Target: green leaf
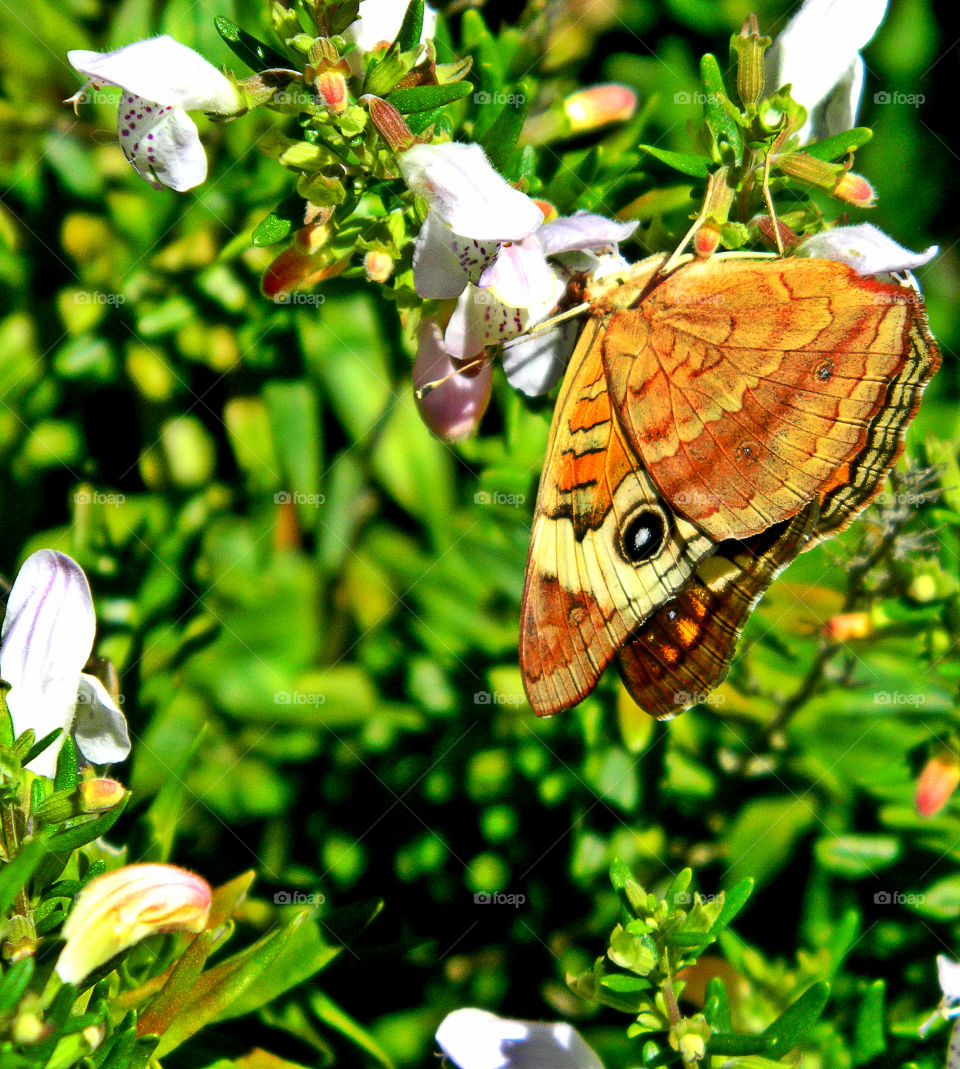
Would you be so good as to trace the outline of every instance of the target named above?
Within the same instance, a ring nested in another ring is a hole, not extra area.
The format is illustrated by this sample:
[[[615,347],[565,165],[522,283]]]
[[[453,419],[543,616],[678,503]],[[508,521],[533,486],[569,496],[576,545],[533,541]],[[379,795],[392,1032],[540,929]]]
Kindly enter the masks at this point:
[[[830,871],[852,878],[868,875],[893,863],[900,856],[901,848],[899,840],[893,836],[848,834],[840,836],[824,836],[814,843],[814,853],[821,864]]]
[[[819,141],[804,146],[803,151],[819,160],[831,161],[855,151],[871,140],[873,135],[871,129],[855,127]]]
[[[204,931],[197,936],[177,960],[164,986],[140,1015],[139,1031],[143,1034],[163,1034],[184,1008],[212,950],[213,936],[212,931]]]
[[[387,95],[386,100],[403,114],[427,111],[445,106],[469,95],[474,91],[474,86],[468,81],[432,86],[416,86],[411,88],[395,90]]]
[[[89,843],[107,832],[119,818],[126,807],[131,796],[129,791],[119,804],[112,809],[92,819],[51,835],[46,842],[47,852],[51,854],[69,852]]]
[[[21,762],[23,766],[26,766],[49,747],[63,732],[63,728],[57,728],[32,745],[23,757]]]
[[[311,993],[309,999],[310,1007],[319,1020],[345,1037],[370,1056],[385,1069],[393,1069],[393,1062],[390,1056],[371,1034],[340,1007],[322,991],[317,990]]]
[[[719,65],[715,57],[708,53],[701,58],[701,76],[704,89],[704,119],[722,156],[728,152],[732,154],[734,163],[741,165],[743,158],[743,137],[738,123],[734,117]]]
[[[304,212],[304,199],[297,194],[292,194],[279,203],[254,229],[251,240],[254,247],[267,247],[285,240],[295,230],[303,226]]]
[[[732,1032],[733,1030],[728,992],[722,978],[714,977],[708,981],[704,1009],[706,1020],[714,1032]]]
[[[7,1013],[13,1010],[26,990],[33,976],[35,969],[35,960],[33,956],[29,956],[9,965],[0,979],[0,1013]]]
[[[858,1010],[855,1025],[854,1045],[853,1052],[855,1065],[865,1064],[886,1051],[886,1042],[884,1028],[884,1008],[885,986],[884,981],[878,980],[868,988]]]
[[[708,1042],[708,1051],[710,1055],[726,1056],[749,1055],[768,1053],[772,1052],[776,1047],[776,1043],[764,1035],[751,1036],[734,1033],[717,1032],[712,1034]]]
[[[715,931],[722,928],[727,927],[748,901],[753,892],[754,886],[754,880],[748,877],[742,880],[725,892],[723,907],[713,929]]]
[[[642,144],[638,148],[674,169],[690,176],[700,178],[706,178],[709,174],[713,165],[711,160],[707,157],[661,149],[654,146]]]
[[[77,751],[72,738],[68,735],[65,739],[58,756],[54,781],[54,791],[73,790],[77,787]]]
[[[23,843],[17,855],[12,861],[0,864],[0,917],[6,916],[21,889],[26,887],[37,868],[41,864],[49,849],[49,840],[45,837],[45,833],[41,832]]]
[[[673,908],[691,901],[691,896],[687,892],[692,881],[693,872],[691,868],[687,867],[678,872],[671,881],[663,895],[664,900]],[[678,903],[679,895],[684,895],[682,902]]]
[[[237,26],[225,16],[215,16],[214,21],[215,26],[222,39],[233,52],[254,71],[260,71],[278,68],[290,68],[290,61],[285,57]]]
[[[490,127],[484,134],[480,142],[495,169],[509,179],[515,179],[517,169],[513,166],[517,143],[528,113],[533,90],[527,82],[519,82],[511,93],[507,94],[507,101]]]
[[[829,983],[820,982],[812,985],[775,1021],[762,1033],[765,1038],[775,1039],[777,1052],[782,1055],[799,1045],[821,1015],[829,998],[830,990]]]
[[[403,52],[415,49],[420,42],[423,29],[424,13],[424,0],[411,0],[405,12],[403,20],[395,41],[394,46]]]

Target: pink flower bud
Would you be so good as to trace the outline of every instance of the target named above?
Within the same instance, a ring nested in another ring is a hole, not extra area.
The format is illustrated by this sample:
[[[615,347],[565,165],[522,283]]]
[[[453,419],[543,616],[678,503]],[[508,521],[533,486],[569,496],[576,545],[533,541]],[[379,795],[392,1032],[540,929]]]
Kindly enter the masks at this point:
[[[942,810],[960,783],[960,757],[946,745],[941,744],[922,770],[917,786],[915,802],[919,816],[930,817]]]
[[[846,202],[859,207],[872,207],[876,198],[875,191],[867,179],[853,172],[848,171],[842,175],[833,190],[832,195]]]
[[[468,366],[474,361],[456,361],[443,347],[441,329],[433,321],[425,321],[420,330],[418,350],[413,369],[413,385],[418,391],[434,384],[423,396],[416,396],[416,403],[422,419],[436,436],[447,441],[455,441],[467,437],[476,429],[489,403],[492,381],[492,368],[490,362],[481,356],[475,367]]]
[[[65,944],[55,967],[62,982],[78,984],[90,973],[120,953],[150,935],[177,931],[198,933],[206,927],[212,896],[212,889],[201,877],[175,866],[164,864],[135,864],[95,877],[81,892],[62,929]]]
[[[705,224],[697,230],[694,239],[694,251],[697,258],[706,259],[712,255],[720,245],[721,234],[720,229],[711,224]]]
[[[335,114],[342,114],[346,109],[349,103],[347,83],[342,72],[335,70],[326,70],[318,75],[316,83],[317,90],[328,109]]]
[[[822,629],[824,637],[838,643],[869,637],[873,633],[874,627],[870,614],[863,612],[850,612],[834,616],[825,623]]]
[[[112,808],[121,802],[126,792],[123,785],[119,782],[104,778],[96,778],[81,781],[79,788],[82,810],[87,813],[98,812]]]
[[[364,268],[368,281],[383,283],[388,279],[393,271],[394,262],[392,257],[387,253],[381,250],[371,250],[366,253],[364,260]]]
[[[633,90],[625,86],[617,84],[603,84],[575,92],[564,101],[564,111],[570,124],[570,132],[576,134],[586,132],[611,123],[626,121],[632,117],[636,109],[637,97]]]

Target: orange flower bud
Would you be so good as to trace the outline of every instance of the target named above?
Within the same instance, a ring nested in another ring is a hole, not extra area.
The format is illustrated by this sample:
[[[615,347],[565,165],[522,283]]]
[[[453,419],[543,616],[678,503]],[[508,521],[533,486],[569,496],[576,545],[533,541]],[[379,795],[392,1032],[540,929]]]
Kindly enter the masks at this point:
[[[960,757],[946,745],[941,743],[922,771],[917,786],[915,802],[918,815],[926,817],[934,816],[944,807],[960,783]]]
[[[346,109],[349,103],[349,97],[346,79],[341,71],[333,70],[326,70],[319,74],[316,81],[317,90],[328,109],[335,114],[342,114]]]
[[[81,781],[79,789],[82,811],[86,813],[98,812],[112,808],[121,802],[126,792],[123,785],[119,782],[104,778],[94,778]]]
[[[364,267],[367,279],[373,282],[385,282],[392,273],[394,264],[393,259],[388,253],[380,250],[371,250],[366,253],[364,260]]]
[[[118,954],[150,935],[177,931],[198,933],[206,927],[212,896],[212,889],[201,877],[175,866],[164,864],[135,864],[95,877],[81,892],[62,929],[65,944],[55,967],[62,982],[78,984],[90,973]]]
[[[861,207],[872,207],[875,201],[876,195],[872,186],[865,178],[853,172],[848,171],[842,175],[833,190],[832,195],[848,203]]]
[[[636,110],[637,96],[633,90],[625,86],[617,84],[603,84],[575,92],[564,101],[564,111],[570,125],[570,133],[579,134],[611,123],[629,120]]]
[[[874,632],[874,626],[870,614],[863,612],[851,612],[834,616],[823,625],[822,632],[824,637],[838,643],[868,637]]]
[[[697,230],[694,239],[694,252],[697,257],[705,259],[711,256],[719,246],[721,235],[719,228],[710,224],[706,224]]]

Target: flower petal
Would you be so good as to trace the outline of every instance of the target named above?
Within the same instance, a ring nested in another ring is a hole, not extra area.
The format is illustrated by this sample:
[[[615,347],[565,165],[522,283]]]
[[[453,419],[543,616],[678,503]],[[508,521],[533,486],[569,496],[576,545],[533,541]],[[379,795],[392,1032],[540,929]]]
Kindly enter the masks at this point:
[[[838,84],[849,75],[851,65],[858,53],[872,38],[886,14],[888,0],[806,0],[802,7],[778,37],[766,57],[766,80],[768,92],[790,84],[793,98],[811,113],[827,98]],[[809,129],[810,120],[801,135]]]
[[[502,245],[496,259],[481,273],[478,285],[487,290],[500,302],[518,307],[527,308],[542,304],[555,305],[561,298],[566,287],[546,260],[543,250],[535,236],[522,241]]]
[[[343,35],[355,44],[357,53],[369,52],[384,43],[390,44],[394,41],[400,29],[406,9],[406,4],[391,0],[363,0],[358,19],[345,28]],[[429,4],[425,4],[421,41],[434,36],[437,24],[437,12]]]
[[[437,1029],[436,1040],[448,1058],[461,1069],[553,1069],[603,1069],[600,1059],[571,1025],[564,1023],[544,1023],[504,1019],[481,1009],[465,1008],[450,1013]]]
[[[23,564],[10,592],[2,632],[0,674],[11,687],[7,699],[16,735],[32,727],[38,739],[61,727],[66,734],[73,720],[80,676],[92,648],[95,634],[95,616],[89,585],[80,565],[64,554],[47,548],[31,555]],[[30,769],[42,775],[53,776],[62,737],[29,764]]]
[[[469,284],[460,297],[448,323],[444,337],[444,347],[454,357],[460,359],[471,357],[479,353],[488,345],[499,344],[524,333],[529,327],[545,318],[553,308],[553,302],[530,308],[521,308],[505,304],[487,290]]]
[[[533,233],[543,223],[543,215],[535,203],[523,193],[509,185],[493,168],[480,146],[475,144],[448,143],[440,145],[417,145],[398,155],[398,163],[404,180],[413,191],[427,200],[430,206],[456,234],[485,241],[519,240]]]
[[[945,998],[951,1002],[960,1000],[960,962],[953,961],[943,955],[937,955],[937,962],[939,982]]]
[[[442,343],[442,332],[435,322],[425,321],[420,328],[418,350],[413,369],[413,386],[418,389],[431,382],[443,381],[423,397],[415,397],[417,407],[425,423],[436,436],[446,441],[458,441],[470,435],[477,427],[489,403],[492,383],[492,363],[486,359],[479,367],[466,370],[447,353]]]
[[[77,745],[85,758],[93,764],[109,764],[124,760],[129,754],[131,747],[125,718],[100,680],[83,672],[80,677],[73,731]]]
[[[639,224],[635,221],[620,223],[592,213],[579,211],[568,217],[561,217],[543,225],[537,233],[537,237],[547,255],[576,250],[595,250],[608,245],[614,245],[632,235]]]
[[[541,334],[516,340],[504,348],[503,363],[505,374],[511,386],[528,396],[539,396],[549,391],[560,379],[568,363],[580,331],[580,322],[570,320]]]
[[[238,92],[225,75],[195,51],[165,34],[125,46],[109,53],[73,49],[67,53],[68,60],[75,69],[98,83],[119,86],[128,94],[167,105],[200,110],[223,115],[232,115],[243,109],[243,102]]]
[[[828,95],[806,125],[810,132],[807,140],[820,140],[851,129],[855,126],[865,80],[865,65],[862,58],[858,55],[832,91]],[[803,141],[803,130],[800,137]]]
[[[167,187],[182,192],[201,184],[207,176],[207,159],[195,124],[182,108],[164,106],[124,93],[118,115],[118,136],[125,155],[139,174],[157,188]]]
[[[873,224],[859,224],[854,226],[838,227],[815,235],[802,242],[797,251],[799,255],[834,260],[851,265],[860,275],[883,274],[915,269],[927,263],[939,253],[939,246],[931,246],[921,253],[915,253],[902,247]]]
[[[499,248],[496,242],[482,243],[475,240],[458,238],[434,211],[430,211],[418,235],[413,256],[415,287],[419,296],[428,299],[440,299],[460,296],[469,278],[476,282],[484,268],[496,255]]]

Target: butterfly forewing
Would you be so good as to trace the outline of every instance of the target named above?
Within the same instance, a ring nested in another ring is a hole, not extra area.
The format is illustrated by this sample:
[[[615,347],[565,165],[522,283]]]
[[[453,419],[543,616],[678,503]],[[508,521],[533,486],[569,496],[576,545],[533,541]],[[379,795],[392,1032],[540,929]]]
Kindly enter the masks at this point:
[[[861,489],[847,496],[848,515],[865,504],[901,452],[904,430],[938,361],[918,296],[908,287],[859,276],[848,266],[831,261],[798,258],[763,262],[715,260],[685,266],[648,291],[639,305],[610,315],[604,341],[604,359],[613,405],[626,436],[664,498],[714,539],[750,537],[788,518],[859,467]]]

